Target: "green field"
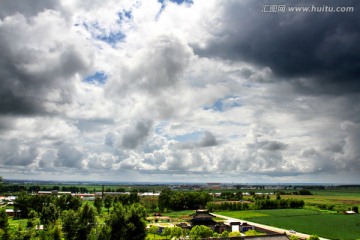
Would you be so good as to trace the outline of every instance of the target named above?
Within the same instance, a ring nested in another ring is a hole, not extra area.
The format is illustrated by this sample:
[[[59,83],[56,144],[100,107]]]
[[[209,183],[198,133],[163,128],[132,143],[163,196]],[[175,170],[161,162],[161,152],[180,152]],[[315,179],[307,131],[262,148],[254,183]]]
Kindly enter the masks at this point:
[[[312,235],[317,235],[325,238],[332,239],[352,240],[360,238],[360,214],[353,215],[335,214],[330,214],[319,211],[306,209],[280,209],[278,210],[261,210],[245,211],[223,212],[215,212],[218,214],[250,221],[282,228],[287,229],[293,229],[300,232]]]

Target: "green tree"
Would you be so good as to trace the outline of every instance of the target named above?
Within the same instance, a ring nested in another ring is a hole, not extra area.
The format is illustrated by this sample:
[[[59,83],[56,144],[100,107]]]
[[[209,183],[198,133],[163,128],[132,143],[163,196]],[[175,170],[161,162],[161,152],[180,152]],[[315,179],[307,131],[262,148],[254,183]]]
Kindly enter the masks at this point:
[[[62,229],[59,221],[56,221],[52,229],[50,235],[51,233],[52,240],[62,240],[63,235],[62,233]]]
[[[171,234],[171,228],[169,227],[167,227],[163,229],[162,234],[162,235],[166,237],[167,240],[167,236],[170,236]]]
[[[111,240],[111,230],[112,230],[110,226],[106,225],[102,225],[102,227],[100,229],[98,237],[99,240],[101,239],[102,240]]]
[[[101,197],[97,196],[94,201],[94,205],[97,210],[98,214],[101,214],[101,210],[103,205],[103,201]]]
[[[11,234],[10,236],[9,230],[8,215],[6,214],[6,210],[4,208],[0,208],[0,239],[5,240],[10,240],[11,238]]]
[[[279,192],[277,192],[276,195],[276,200],[281,200],[281,196]]]
[[[190,238],[195,240],[203,238],[211,237],[213,235],[213,231],[210,228],[203,225],[198,225],[194,227],[193,227],[190,232]]]
[[[66,210],[72,210],[76,211],[81,207],[82,203],[82,202],[81,198],[77,196],[67,195],[62,195],[59,197],[57,197],[55,201],[57,206],[59,207],[61,211]]]
[[[239,192],[236,192],[235,197],[236,195],[236,199],[240,201],[241,200],[243,199],[243,193],[241,191],[237,191]]]
[[[106,195],[104,200],[104,204],[105,208],[109,209],[108,210],[108,214],[110,212],[110,208],[111,208],[113,201],[113,197],[110,195]]]
[[[140,199],[140,198],[137,191],[134,191],[130,193],[129,198],[129,204],[138,203],[139,203]]]
[[[101,228],[100,235],[101,239],[117,240],[140,239],[138,240],[145,239],[146,235],[146,224],[145,220],[146,214],[145,208],[139,204],[127,205],[124,206],[120,203],[115,203],[113,208],[108,217],[105,221],[105,225]]]
[[[74,210],[67,210],[62,213],[62,229],[65,234],[65,239],[74,239],[76,238],[76,234],[78,229],[77,222],[78,215],[77,214]]]
[[[95,228],[92,228],[87,238],[89,240],[98,240],[102,238],[99,238],[99,233],[98,235],[99,229],[98,227],[93,227]]]
[[[60,209],[55,205],[51,203],[47,206],[44,206],[41,213],[40,218],[41,223],[42,223],[45,225],[47,225],[55,223],[56,220],[59,219],[60,215]]]
[[[22,217],[27,217],[29,212],[30,212],[31,202],[31,197],[24,191],[22,191],[17,197],[14,202],[14,211],[16,212],[19,210],[21,213]]]
[[[87,239],[90,234],[91,230],[97,225],[96,216],[96,209],[92,206],[86,204],[79,210],[81,211],[76,212],[73,210],[69,210],[64,212],[62,218],[63,226],[63,230],[67,239],[71,239],[78,240]]]
[[[4,229],[3,230],[8,228],[8,215],[6,214],[6,210],[4,208],[0,208],[0,229]]]
[[[359,211],[358,206],[353,206],[352,209],[355,213],[359,213]]]
[[[145,239],[146,235],[146,219],[145,221],[146,216],[146,212],[145,208],[141,205],[137,203],[131,205],[126,207],[127,213],[126,218],[127,228],[126,239]]]
[[[234,231],[232,232],[231,232],[227,235],[230,237],[242,236],[241,235],[239,231]]]
[[[170,201],[172,197],[173,193],[171,190],[172,189],[167,188],[167,189],[162,190],[159,196],[158,200],[158,204],[160,211],[164,212],[165,209],[169,209],[171,208]]]
[[[313,195],[309,190],[305,189],[302,189],[298,191],[299,195]]]
[[[33,228],[38,225],[40,225],[40,219],[38,218],[38,214],[35,210],[31,210],[29,214],[28,215],[27,228]]]
[[[173,237],[180,238],[178,237],[182,236],[182,228],[177,226],[175,226],[171,228],[171,235],[172,239]]]
[[[226,200],[234,200],[235,195],[234,193],[230,191],[225,191],[227,192],[222,192],[220,196],[222,198]]]
[[[221,234],[221,237],[228,237],[229,236],[229,232],[225,230],[225,232],[224,230]]]
[[[149,228],[148,232],[152,234],[153,234],[154,239],[155,239],[155,235],[158,233],[159,229],[159,227],[154,225],[153,225]]]
[[[77,223],[78,225],[78,229],[79,229],[77,233],[78,237],[78,239],[84,239],[84,236],[88,236],[93,228],[95,227],[97,223],[96,220],[96,210],[94,207],[87,204],[85,204],[81,209],[79,213],[78,214],[78,219]]]

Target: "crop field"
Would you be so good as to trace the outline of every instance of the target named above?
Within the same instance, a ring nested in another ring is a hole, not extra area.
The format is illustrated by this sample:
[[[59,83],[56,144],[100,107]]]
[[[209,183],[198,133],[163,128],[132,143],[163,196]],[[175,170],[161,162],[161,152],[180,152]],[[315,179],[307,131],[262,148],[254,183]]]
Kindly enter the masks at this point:
[[[216,212],[216,213],[227,216],[246,220],[276,227],[287,229],[293,229],[300,232],[312,235],[312,234],[331,239],[336,239],[349,240],[360,239],[360,214],[350,215],[325,213],[320,211],[305,209],[280,209],[278,210],[262,210],[227,212]]]
[[[312,191],[313,195],[281,195],[281,198],[285,199],[289,198],[300,199],[304,200],[307,208],[311,208],[313,206],[325,205],[330,206],[332,205],[334,211],[342,211],[347,210],[353,206],[360,206],[360,189],[342,189],[340,190],[324,190]]]

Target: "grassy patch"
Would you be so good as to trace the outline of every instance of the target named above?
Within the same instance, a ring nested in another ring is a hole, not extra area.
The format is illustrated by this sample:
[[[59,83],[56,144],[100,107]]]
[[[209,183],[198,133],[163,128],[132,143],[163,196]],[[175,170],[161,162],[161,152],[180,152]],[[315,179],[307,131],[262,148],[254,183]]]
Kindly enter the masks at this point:
[[[269,215],[261,213],[260,213],[253,211],[228,211],[224,212],[215,212],[218,214],[234,218],[243,219],[247,219],[261,217],[266,217]]]
[[[8,219],[9,227],[10,229],[14,231],[17,231],[20,225],[22,227],[20,228],[25,228],[27,224],[28,219],[16,219],[10,218]]]
[[[153,234],[149,234],[146,236],[146,240],[161,239],[170,239],[170,238],[168,235],[167,237],[156,234],[155,235]]]
[[[162,213],[163,216],[167,216],[173,218],[180,218],[189,217],[190,215],[195,213],[195,211],[193,210],[185,210],[183,211],[177,211],[166,213]]]
[[[219,214],[225,215],[231,217],[243,219],[267,225],[288,229],[294,229],[294,230],[312,235],[312,234],[331,239],[338,239],[347,240],[360,238],[360,215],[358,214],[354,215],[330,214],[319,211],[307,209],[282,209],[278,210],[264,210],[244,211],[248,213],[238,212],[219,212]]]

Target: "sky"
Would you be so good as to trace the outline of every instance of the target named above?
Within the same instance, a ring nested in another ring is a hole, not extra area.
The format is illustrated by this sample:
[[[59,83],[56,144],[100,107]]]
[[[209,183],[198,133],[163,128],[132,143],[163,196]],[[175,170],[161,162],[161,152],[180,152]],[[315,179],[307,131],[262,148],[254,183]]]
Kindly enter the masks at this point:
[[[104,0],[100,1],[82,0],[32,0],[31,4],[18,0],[0,0],[0,175],[5,179],[158,182],[287,183],[360,183],[360,2],[356,0],[195,0],[191,1],[149,0]],[[293,11],[292,7],[310,7],[312,13],[305,10]],[[339,11],[328,12],[330,7]]]

